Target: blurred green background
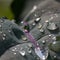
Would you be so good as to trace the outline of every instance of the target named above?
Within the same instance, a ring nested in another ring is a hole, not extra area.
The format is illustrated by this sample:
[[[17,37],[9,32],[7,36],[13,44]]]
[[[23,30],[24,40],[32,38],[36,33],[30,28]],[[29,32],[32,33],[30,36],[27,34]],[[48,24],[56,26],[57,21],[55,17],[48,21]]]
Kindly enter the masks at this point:
[[[0,0],[0,17],[6,16],[8,19],[15,19],[15,22],[18,23],[21,21],[20,17],[20,13],[21,15],[24,9],[26,0]]]
[[[13,19],[14,15],[13,17],[13,14],[11,10],[11,7],[10,6],[13,0],[0,0],[0,17],[5,16],[9,18],[9,19]]]

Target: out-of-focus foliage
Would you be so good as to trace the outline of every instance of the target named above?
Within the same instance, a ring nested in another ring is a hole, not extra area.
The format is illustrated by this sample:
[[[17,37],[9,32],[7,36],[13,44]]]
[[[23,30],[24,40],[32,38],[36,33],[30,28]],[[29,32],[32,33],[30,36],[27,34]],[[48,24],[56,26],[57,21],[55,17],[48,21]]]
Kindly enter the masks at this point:
[[[15,19],[18,23],[19,21],[19,17],[22,12],[25,5],[24,5],[26,0],[0,0],[0,17],[5,16],[9,18],[10,19],[16,18]]]
[[[49,47],[51,50],[56,52],[60,53],[60,41],[56,41],[56,42],[50,44]]]
[[[60,41],[60,36],[57,36],[57,41]]]
[[[13,17],[13,13],[11,11],[11,7],[10,6],[13,0],[0,0],[0,17],[5,16],[9,18],[10,19],[14,18]]]
[[[13,2],[11,4],[11,9],[14,15],[15,21],[17,23],[18,23],[22,20],[20,18],[22,17],[20,16],[22,13],[25,7],[25,6],[27,0],[13,0]]]

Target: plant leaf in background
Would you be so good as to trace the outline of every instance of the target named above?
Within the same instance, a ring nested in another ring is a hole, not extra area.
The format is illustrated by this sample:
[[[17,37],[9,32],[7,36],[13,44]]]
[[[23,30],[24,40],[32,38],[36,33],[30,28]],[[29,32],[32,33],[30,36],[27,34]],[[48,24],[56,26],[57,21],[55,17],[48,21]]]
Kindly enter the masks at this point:
[[[13,2],[11,4],[11,11],[13,12],[15,20],[15,21],[18,25],[20,23],[22,19],[20,18],[22,18],[21,15],[25,8],[25,5],[27,0],[13,0]]]
[[[13,13],[11,11],[11,7],[10,6],[13,0],[0,0],[0,17],[5,16],[9,18],[10,19],[14,18],[13,17]]]

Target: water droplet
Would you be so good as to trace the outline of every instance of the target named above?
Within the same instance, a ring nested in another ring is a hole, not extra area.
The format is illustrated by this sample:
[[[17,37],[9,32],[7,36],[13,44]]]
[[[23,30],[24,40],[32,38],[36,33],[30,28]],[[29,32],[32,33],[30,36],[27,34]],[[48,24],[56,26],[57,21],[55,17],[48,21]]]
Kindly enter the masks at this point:
[[[6,34],[3,34],[3,36],[6,36]]]
[[[54,23],[49,23],[48,27],[46,27],[50,30],[56,30],[58,28],[56,24]]]
[[[41,18],[36,18],[37,23],[39,21],[40,21]]]
[[[56,40],[56,37],[54,37],[51,39]]]
[[[56,58],[56,55],[53,57]]]
[[[39,24],[38,29],[42,28],[42,26],[43,25]]]
[[[32,8],[31,13],[35,11],[37,8],[36,4],[34,7],[33,5],[33,10]]]
[[[32,52],[30,48],[28,49],[28,53],[31,53]]]
[[[53,44],[56,44],[56,41],[54,41]]]
[[[1,23],[3,23],[3,20],[1,20]]]
[[[44,30],[42,29],[40,29],[40,32],[44,32]]]
[[[32,25],[35,26],[37,24],[33,23]]]
[[[16,50],[18,48],[13,48]]]
[[[53,14],[57,17],[59,16],[57,14]]]
[[[1,38],[4,40],[5,40],[5,37]]]
[[[48,20],[51,20],[55,17],[52,17]]]
[[[15,51],[15,49],[12,49],[12,51]]]
[[[38,22],[42,19],[40,18],[36,18],[34,22],[36,23],[40,23]]]
[[[48,23],[50,21],[46,20],[45,22]]]
[[[22,24],[25,22],[21,21],[21,25]]]
[[[51,35],[50,33],[49,37],[53,36]]]
[[[28,44],[28,47],[31,48],[32,48],[32,44]]]
[[[16,55],[16,53],[13,54]]]
[[[18,52],[23,56],[25,56],[25,52],[26,51],[22,50]]]
[[[45,44],[47,42],[43,40],[42,43]]]
[[[34,14],[35,17],[37,17],[37,14]]]
[[[9,29],[8,32],[11,32]]]
[[[26,37],[22,37],[23,41],[26,41],[28,39]]]

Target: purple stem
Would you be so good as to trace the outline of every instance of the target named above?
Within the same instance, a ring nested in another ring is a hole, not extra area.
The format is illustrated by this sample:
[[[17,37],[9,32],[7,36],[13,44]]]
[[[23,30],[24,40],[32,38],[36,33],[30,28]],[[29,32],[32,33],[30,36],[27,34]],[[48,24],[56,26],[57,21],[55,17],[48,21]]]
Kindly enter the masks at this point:
[[[24,30],[24,32],[28,39],[32,42],[35,47],[35,48],[39,47],[39,45],[36,41],[34,37],[27,31],[29,30]],[[25,25],[29,23],[24,22]]]

